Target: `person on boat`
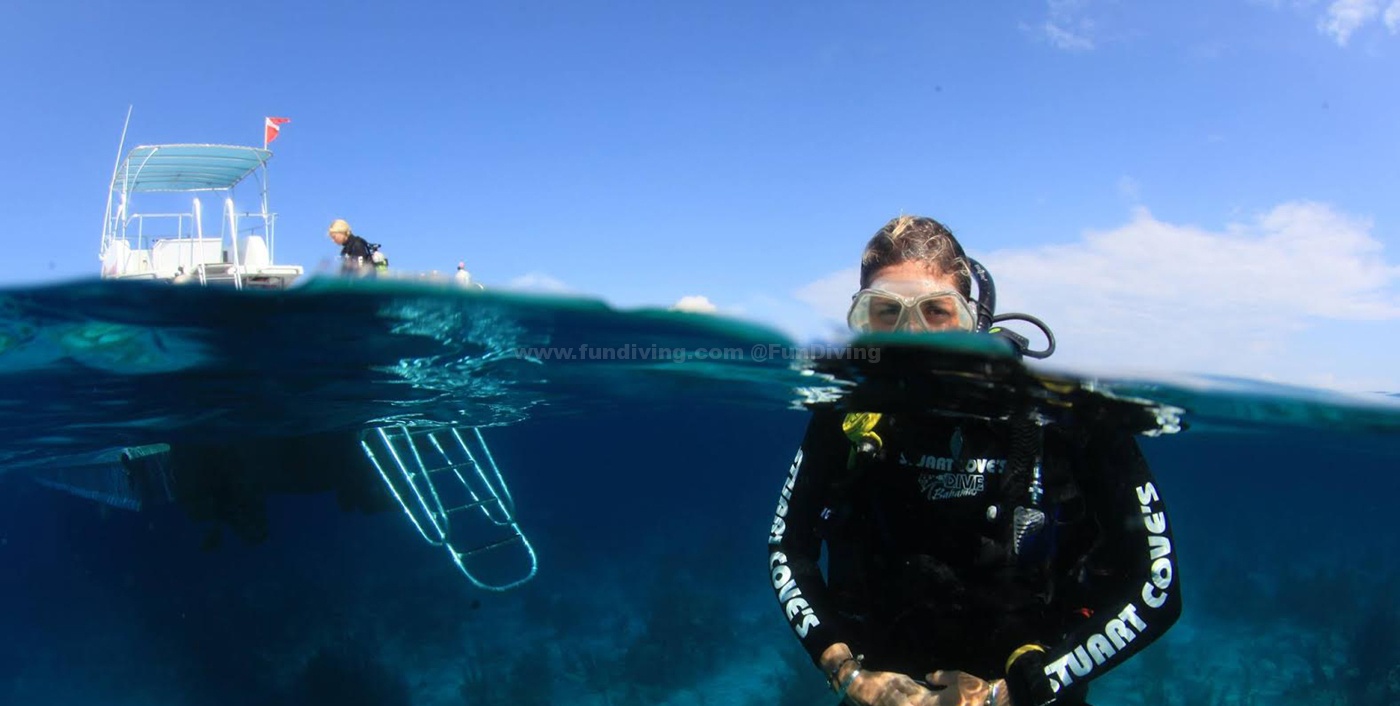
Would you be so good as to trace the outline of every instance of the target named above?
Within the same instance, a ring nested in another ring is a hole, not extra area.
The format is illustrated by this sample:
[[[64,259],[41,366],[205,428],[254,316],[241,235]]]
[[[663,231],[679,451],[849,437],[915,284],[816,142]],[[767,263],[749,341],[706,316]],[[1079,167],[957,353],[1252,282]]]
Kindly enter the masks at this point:
[[[360,236],[354,234],[348,222],[342,219],[335,219],[328,228],[328,235],[336,244],[341,246],[342,272],[350,274],[361,274],[373,272],[376,268],[377,262],[375,256],[378,250]]]
[[[1065,422],[909,412],[903,404],[898,414],[816,408],[782,489],[768,542],[770,580],[788,623],[842,702],[867,706],[1039,706],[1084,703],[1089,683],[1159,638],[1180,616],[1181,600],[1174,547],[1162,497],[1132,433],[1108,418]],[[985,269],[968,258],[949,230],[931,218],[902,216],[881,227],[864,250],[848,323],[857,332],[980,330],[993,314],[969,299],[974,267],[981,283]],[[818,565],[825,544],[826,574]]]
[[[470,272],[465,267],[465,262],[459,262],[454,275],[454,283],[459,286],[464,287],[469,287],[473,284]]]

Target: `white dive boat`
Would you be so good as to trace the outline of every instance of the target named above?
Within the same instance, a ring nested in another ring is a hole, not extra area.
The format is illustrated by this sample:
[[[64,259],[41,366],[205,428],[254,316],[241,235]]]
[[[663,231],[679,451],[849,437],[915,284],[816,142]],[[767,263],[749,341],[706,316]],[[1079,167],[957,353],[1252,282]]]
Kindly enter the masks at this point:
[[[302,266],[274,264],[274,214],[268,210],[267,163],[273,154],[265,148],[202,144],[171,144],[134,147],[118,164],[112,177],[100,249],[101,277],[106,278],[226,285],[237,288],[284,289],[304,273]],[[233,188],[252,175],[260,191],[258,211],[240,211],[233,200]],[[205,233],[201,196],[207,193],[220,200],[221,213],[217,230]],[[188,205],[180,204],[157,212],[139,211],[134,204],[135,196],[169,206],[174,194],[193,194]]]

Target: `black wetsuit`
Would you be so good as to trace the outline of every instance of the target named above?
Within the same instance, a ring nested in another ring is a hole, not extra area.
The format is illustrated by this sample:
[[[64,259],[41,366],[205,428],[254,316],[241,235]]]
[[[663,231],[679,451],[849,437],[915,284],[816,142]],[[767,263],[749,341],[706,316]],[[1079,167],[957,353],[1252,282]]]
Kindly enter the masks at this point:
[[[1029,489],[1006,479],[1028,474],[1007,472],[1011,425],[977,420],[885,416],[876,430],[883,442],[879,456],[862,455],[850,469],[851,442],[843,432],[840,412],[816,411],[784,487],[769,540],[769,575],[786,617],[815,663],[832,643],[846,642],[868,669],[905,673],[917,679],[936,669],[958,669],[989,680],[1003,678],[1007,657],[1028,642],[1044,646],[1044,675],[1066,704],[1083,698],[1082,684],[1110,669],[1163,634],[1178,618],[1181,608],[1174,551],[1162,501],[1133,436],[1123,431],[1067,432],[1053,424],[1044,428],[1039,507],[1053,520],[1015,551],[1010,526],[1016,506],[1033,505]],[[823,543],[827,550],[827,577],[818,565]]]
[[[348,234],[346,242],[342,246],[341,255],[343,259],[341,269],[349,271],[356,271],[373,268],[374,263],[372,261],[373,252],[369,244],[365,239],[353,234]]]

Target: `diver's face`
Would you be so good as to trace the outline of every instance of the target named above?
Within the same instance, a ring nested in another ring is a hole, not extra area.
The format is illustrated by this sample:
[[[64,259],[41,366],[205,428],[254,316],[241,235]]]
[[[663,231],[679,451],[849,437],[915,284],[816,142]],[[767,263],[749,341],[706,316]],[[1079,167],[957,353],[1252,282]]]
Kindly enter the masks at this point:
[[[343,231],[330,231],[328,234],[330,238],[338,245],[344,245],[344,244],[348,238],[348,234]]]
[[[848,322],[855,330],[869,332],[971,330],[975,324],[970,304],[960,293],[955,276],[930,269],[922,263],[909,261],[885,267],[875,272],[868,287],[856,295]]]

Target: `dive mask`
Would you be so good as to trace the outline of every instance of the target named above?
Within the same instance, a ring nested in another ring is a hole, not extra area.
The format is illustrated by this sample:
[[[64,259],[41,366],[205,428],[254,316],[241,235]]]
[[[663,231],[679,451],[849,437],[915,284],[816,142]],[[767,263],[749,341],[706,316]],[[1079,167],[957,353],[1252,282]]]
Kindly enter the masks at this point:
[[[861,333],[905,331],[944,331],[951,330],[974,331],[977,320],[970,303],[959,291],[943,289],[933,290],[907,282],[886,283],[878,281],[854,295],[852,304],[846,321],[852,330]],[[899,293],[896,289],[904,290],[909,293]]]

